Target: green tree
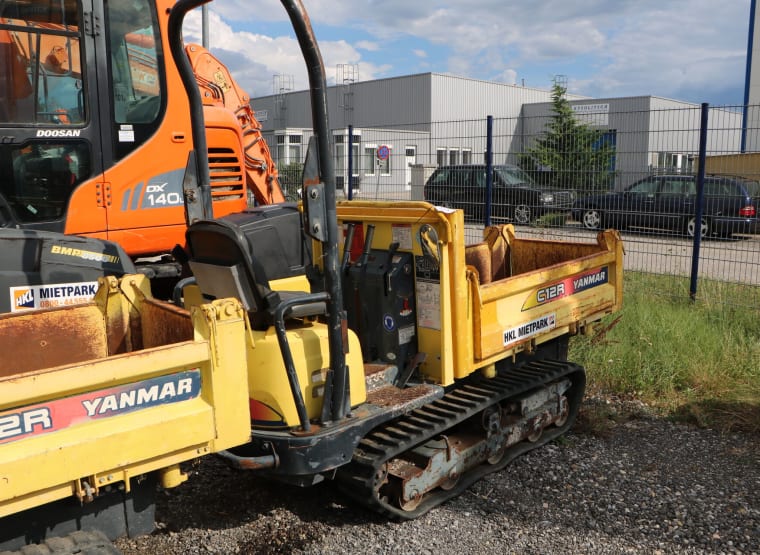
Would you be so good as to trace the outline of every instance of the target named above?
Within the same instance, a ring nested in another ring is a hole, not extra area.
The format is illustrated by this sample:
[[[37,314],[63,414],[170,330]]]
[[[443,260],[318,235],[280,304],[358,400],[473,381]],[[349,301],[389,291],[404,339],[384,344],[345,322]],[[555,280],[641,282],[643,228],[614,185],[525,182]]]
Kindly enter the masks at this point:
[[[287,201],[295,201],[299,200],[299,195],[298,191],[302,188],[303,163],[297,162],[292,162],[288,164],[278,164],[278,174],[280,186]]]
[[[614,177],[612,166],[615,153],[614,146],[605,140],[603,131],[591,128],[587,125],[577,120],[566,96],[566,89],[560,85],[555,83],[552,90],[552,115],[543,135],[519,159],[520,166],[536,177],[538,182],[560,188],[588,191],[606,190],[611,187]]]

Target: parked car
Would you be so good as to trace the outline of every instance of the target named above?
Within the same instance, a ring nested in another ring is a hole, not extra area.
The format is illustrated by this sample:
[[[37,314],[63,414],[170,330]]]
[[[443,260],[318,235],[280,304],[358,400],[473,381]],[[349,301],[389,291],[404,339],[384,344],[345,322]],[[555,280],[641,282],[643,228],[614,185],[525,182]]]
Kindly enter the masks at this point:
[[[499,165],[493,167],[492,217],[499,219],[507,218],[519,224],[527,224],[544,214],[552,212],[562,212],[569,213],[575,199],[575,192],[568,190],[557,190],[541,187],[532,182],[528,174],[515,165]],[[473,165],[442,166],[436,169],[427,181],[424,188],[424,199],[437,205],[463,209],[467,220],[483,221],[486,196],[486,165]]]
[[[711,175],[705,177],[703,215],[700,225],[696,220],[697,181],[694,175],[653,175],[628,186],[624,191],[586,196],[576,201],[572,211],[573,217],[589,229],[639,227],[673,231],[693,237],[698,229],[702,237],[716,235],[728,237],[736,233],[756,233],[760,231],[760,183],[739,177]]]

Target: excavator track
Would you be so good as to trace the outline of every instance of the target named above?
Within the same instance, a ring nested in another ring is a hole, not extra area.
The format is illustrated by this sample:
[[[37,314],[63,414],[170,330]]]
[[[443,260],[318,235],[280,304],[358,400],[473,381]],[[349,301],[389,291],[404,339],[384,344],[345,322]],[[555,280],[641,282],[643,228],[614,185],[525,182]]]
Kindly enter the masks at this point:
[[[386,516],[397,519],[414,519],[458,494],[487,474],[501,470],[517,456],[545,444],[566,432],[575,421],[585,387],[585,371],[581,366],[564,361],[538,360],[499,371],[494,379],[476,375],[464,380],[440,398],[376,428],[360,441],[349,464],[340,469],[336,477],[340,487],[349,497]]]

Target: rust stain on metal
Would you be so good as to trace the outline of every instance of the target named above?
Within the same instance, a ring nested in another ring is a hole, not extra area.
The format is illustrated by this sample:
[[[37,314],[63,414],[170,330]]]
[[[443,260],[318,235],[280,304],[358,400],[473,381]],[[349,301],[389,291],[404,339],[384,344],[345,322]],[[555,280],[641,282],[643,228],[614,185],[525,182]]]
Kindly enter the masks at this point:
[[[387,364],[369,363],[364,363],[364,371],[365,377],[368,376],[385,371],[389,367]]]
[[[129,339],[130,335],[128,331],[129,326],[129,322],[125,322],[124,313],[120,310],[115,311],[109,311],[104,314],[105,319],[106,333],[108,344],[108,354],[111,355],[125,353],[130,350],[130,344]]]
[[[15,354],[0,358],[0,377],[7,377],[12,375],[101,358],[107,356],[107,340],[103,315],[95,304],[89,304],[23,313],[7,314],[0,317],[0,351]]]
[[[149,348],[193,340],[193,330],[191,318],[187,310],[147,298],[143,300],[141,313],[142,333],[142,341],[144,348]]]
[[[423,469],[416,466],[412,463],[399,458],[388,461],[387,466],[388,470],[388,474],[398,477],[405,481],[411,478],[417,477],[423,473]]]
[[[246,470],[259,470],[272,468],[276,466],[274,459],[264,462],[258,457],[250,457],[248,458],[241,458],[238,463],[240,468]]]
[[[420,385],[402,389],[392,386],[381,387],[367,394],[367,402],[380,407],[388,407],[396,405],[400,405],[417,398],[429,394],[431,390],[426,386]]]
[[[559,243],[555,241],[541,240],[515,239],[510,246],[510,261],[512,268],[512,275],[518,275],[564,263],[604,251],[600,244],[582,243]]]

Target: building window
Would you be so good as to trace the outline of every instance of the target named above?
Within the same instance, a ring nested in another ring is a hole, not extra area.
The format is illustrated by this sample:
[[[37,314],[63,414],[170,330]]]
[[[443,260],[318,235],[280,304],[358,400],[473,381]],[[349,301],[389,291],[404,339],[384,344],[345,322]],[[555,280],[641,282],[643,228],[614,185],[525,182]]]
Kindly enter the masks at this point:
[[[472,150],[470,149],[463,149],[462,152],[462,164],[463,164],[467,165],[472,164]]]
[[[438,166],[445,166],[447,163],[447,149],[443,148],[437,148],[436,153],[436,161]]]
[[[363,171],[366,176],[371,176],[375,175],[376,155],[376,147],[372,146],[365,146],[364,150],[363,163]]]
[[[301,162],[301,153],[302,135],[288,135],[288,162],[292,163]]]
[[[341,141],[340,142],[336,141],[335,150],[335,172],[337,177],[344,177],[347,165],[347,161],[346,150],[345,144]]]
[[[449,165],[458,165],[459,163],[459,151],[453,149],[449,151]]]
[[[294,163],[300,163],[302,160],[302,144],[303,136],[300,134],[287,134],[283,133],[276,135],[276,142],[277,146],[276,153],[276,162],[283,165]]]
[[[652,155],[653,169],[663,172],[682,173],[693,173],[694,169],[694,156],[689,154],[665,152],[659,152]]]
[[[352,144],[352,175],[356,176],[360,175],[362,161],[360,157],[360,146],[358,141]]]
[[[346,130],[341,130],[332,136],[335,144],[335,160],[336,188],[343,189],[347,181],[349,158],[348,153],[349,137]],[[354,133],[351,139],[351,162],[352,166],[351,171],[352,176],[358,176],[362,165],[362,161],[360,157],[360,152],[361,134]]]

